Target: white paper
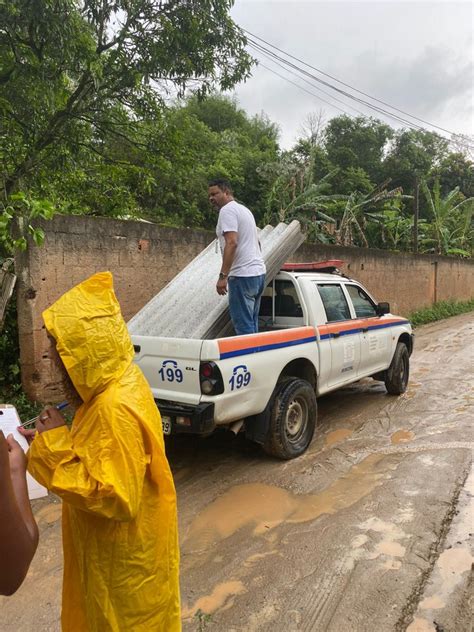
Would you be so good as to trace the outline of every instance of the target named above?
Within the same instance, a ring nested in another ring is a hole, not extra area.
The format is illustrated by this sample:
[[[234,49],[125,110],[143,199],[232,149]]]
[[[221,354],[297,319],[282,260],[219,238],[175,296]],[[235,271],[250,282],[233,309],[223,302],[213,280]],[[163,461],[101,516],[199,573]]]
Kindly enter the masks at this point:
[[[17,428],[21,422],[16,411],[15,407],[7,405],[0,404],[0,430],[2,430],[5,437],[12,433],[14,439],[19,443],[25,453],[28,449],[28,443],[24,436],[19,433]],[[47,495],[47,489],[41,485],[27,472],[27,479],[28,493],[30,500],[40,498]]]

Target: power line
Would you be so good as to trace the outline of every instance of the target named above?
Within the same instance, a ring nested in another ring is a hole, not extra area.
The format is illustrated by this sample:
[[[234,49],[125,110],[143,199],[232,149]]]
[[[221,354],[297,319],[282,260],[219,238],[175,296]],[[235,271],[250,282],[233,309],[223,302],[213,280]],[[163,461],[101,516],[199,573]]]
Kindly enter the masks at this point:
[[[271,58],[273,62],[279,65],[295,76],[305,81],[317,89],[321,90],[321,88],[317,88],[309,81],[291,71],[280,64],[275,60],[280,60],[286,65],[300,73],[309,77],[314,81],[321,83],[335,90],[345,96],[362,104],[367,106],[371,109],[373,109],[379,113],[394,119],[407,125],[413,129],[423,130],[423,128],[402,118],[395,114],[392,114],[381,109],[377,106],[373,106],[362,100],[346,92],[341,90],[305,71],[294,64],[278,56],[274,57],[275,53],[252,43],[250,43],[250,47]],[[363,116],[367,115],[331,95],[332,98],[349,107]]]
[[[318,87],[314,86],[312,82],[292,72],[282,64],[271,58],[272,57],[263,53],[269,59],[276,65],[283,69],[287,72],[308,84],[314,89],[321,93],[338,102],[361,115],[365,117],[365,113],[357,109]],[[350,115],[346,110],[335,105],[327,101],[318,95],[308,90],[272,69],[267,66],[260,61],[257,61],[259,65],[299,88],[321,100],[321,101],[334,108],[350,116]],[[263,51],[258,51],[261,55]],[[254,48],[251,44],[250,48]]]
[[[295,74],[294,70],[309,77],[312,80],[325,85],[347,97],[360,103],[378,112],[384,116],[391,118],[399,122],[412,129],[423,131],[427,131],[425,128],[405,119],[400,116],[385,110],[336,87],[329,83],[313,75],[307,71],[280,56],[256,42],[248,40],[251,48],[271,59],[273,63],[277,64],[291,74],[308,83],[315,89],[321,90],[305,79]],[[448,143],[457,147],[454,139],[449,139],[442,137]],[[365,114],[337,99],[347,107],[350,107],[364,116]],[[471,150],[474,149],[469,143],[465,141],[465,147]],[[316,98],[321,99],[321,97],[313,94]],[[279,61],[283,62],[284,66],[279,63]],[[331,98],[335,99],[337,98],[331,95]],[[291,70],[285,66],[290,66]],[[300,85],[296,86],[303,89]],[[288,81],[285,77],[281,77]]]
[[[380,113],[406,125],[413,129],[424,130],[424,128],[416,124],[411,122],[396,114],[387,111],[362,99],[351,94],[312,74],[280,56],[256,42],[249,40],[251,46],[261,52],[264,52],[300,73],[309,77],[313,80],[326,86],[339,93]]]
[[[306,66],[348,88],[370,99],[388,107],[407,116],[432,127],[440,130],[450,135],[456,135],[456,133],[411,114],[384,101],[370,95],[344,82],[314,66],[313,66],[291,54],[281,49],[260,37],[243,28],[244,32],[276,50]],[[334,89],[337,89],[333,86]]]
[[[321,97],[300,85],[277,72],[259,61],[259,65],[282,79],[293,85],[297,87],[308,94],[317,98],[331,107],[335,108],[344,113],[347,114],[347,112],[341,108],[332,104]]]

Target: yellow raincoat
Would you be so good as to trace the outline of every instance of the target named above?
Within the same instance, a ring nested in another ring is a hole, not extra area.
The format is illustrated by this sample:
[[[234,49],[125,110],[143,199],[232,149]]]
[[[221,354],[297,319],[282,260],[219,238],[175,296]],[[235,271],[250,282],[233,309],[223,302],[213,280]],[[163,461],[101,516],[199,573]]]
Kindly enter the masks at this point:
[[[93,276],[68,292],[42,314],[46,327],[56,340],[58,352],[76,389],[84,402],[75,415],[71,431],[65,426],[46,431],[36,436],[29,450],[29,472],[40,482],[63,499],[63,533],[64,567],[62,629],[67,632],[173,632],[181,630],[178,579],[179,555],[177,532],[176,497],[172,476],[165,454],[160,416],[149,387],[138,367],[132,363],[134,350],[113,289],[111,273],[105,272]]]

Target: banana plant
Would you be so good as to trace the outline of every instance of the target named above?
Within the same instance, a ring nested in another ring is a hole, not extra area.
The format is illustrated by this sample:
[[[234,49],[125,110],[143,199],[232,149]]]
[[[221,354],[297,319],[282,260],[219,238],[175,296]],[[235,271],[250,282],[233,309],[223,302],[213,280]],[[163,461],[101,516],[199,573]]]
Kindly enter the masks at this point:
[[[339,170],[333,169],[317,182],[314,181],[314,173],[315,155],[313,151],[306,161],[295,161],[293,155],[289,153],[283,156],[282,160],[276,166],[277,176],[274,180],[269,194],[265,219],[267,223],[280,222],[287,222],[297,219],[301,223],[309,238],[324,243],[330,243],[334,241],[332,235],[337,221],[328,212],[337,200],[345,200],[347,196],[342,195],[330,194],[331,180]]]
[[[376,212],[382,210],[400,212],[398,204],[399,200],[411,198],[409,196],[403,195],[400,186],[390,190],[387,189],[390,180],[386,180],[370,192],[366,194],[356,191],[352,192],[348,197],[342,213],[342,217],[336,235],[336,243],[340,245],[348,246],[360,244],[365,247],[370,247],[366,233],[367,225],[369,221],[380,221],[380,216],[376,216]]]
[[[474,228],[472,222],[474,206],[474,197],[467,198],[460,200],[459,186],[455,188],[442,197],[439,179],[435,179],[432,190],[430,190],[425,180],[421,184],[432,217],[432,221],[428,225],[427,237],[421,243],[426,252],[434,252],[438,254],[448,255],[471,256],[473,247]]]

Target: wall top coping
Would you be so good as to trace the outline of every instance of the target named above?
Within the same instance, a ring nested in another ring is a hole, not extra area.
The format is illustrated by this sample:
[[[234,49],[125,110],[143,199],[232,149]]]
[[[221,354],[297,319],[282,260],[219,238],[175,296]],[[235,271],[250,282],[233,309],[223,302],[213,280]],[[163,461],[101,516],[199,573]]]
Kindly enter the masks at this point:
[[[77,215],[64,215],[56,214],[51,221],[41,219],[33,222],[37,225],[42,227],[46,234],[51,233],[88,234],[95,236],[102,234],[110,235],[114,233],[119,237],[135,239],[136,238],[163,238],[167,235],[173,238],[186,236],[187,240],[193,234],[199,239],[210,241],[215,237],[215,232],[201,228],[181,227],[172,227],[160,224],[137,220],[124,220],[115,218]],[[306,249],[318,250],[322,252],[337,252],[348,257],[370,256],[376,258],[387,258],[394,257],[416,261],[430,262],[443,261],[447,263],[474,266],[474,259],[464,259],[442,255],[430,254],[423,254],[372,248],[313,243],[305,242],[299,249],[300,253]],[[31,246],[35,247],[34,243],[29,239]]]

